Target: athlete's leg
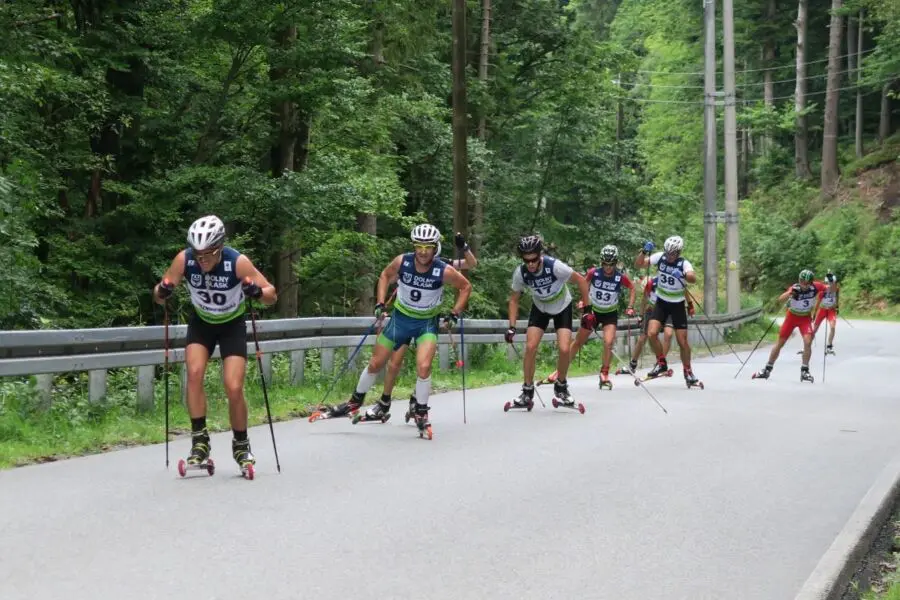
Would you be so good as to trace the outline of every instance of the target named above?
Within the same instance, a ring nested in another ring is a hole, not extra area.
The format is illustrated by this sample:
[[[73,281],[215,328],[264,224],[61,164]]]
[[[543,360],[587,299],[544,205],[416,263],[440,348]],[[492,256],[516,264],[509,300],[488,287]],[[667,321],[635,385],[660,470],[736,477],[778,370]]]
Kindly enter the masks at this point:
[[[602,358],[601,373],[608,373],[611,361],[614,345],[616,340],[617,326],[614,322],[603,326],[603,338],[604,344]]]
[[[234,431],[246,433],[248,422],[248,410],[244,392],[247,360],[245,356],[231,355],[223,359],[223,374],[225,393],[229,403],[229,413],[231,426]]]
[[[531,385],[534,383],[534,376],[536,364],[536,356],[540,342],[544,333],[544,329],[534,326],[529,326],[526,332],[526,344],[523,369],[523,373],[524,383]]]
[[[770,352],[768,362],[768,366],[773,366],[777,360],[783,347],[790,337],[796,324],[790,313],[787,314],[779,330],[779,337],[775,345]]]
[[[667,324],[664,329],[663,340],[663,352],[666,357],[670,350],[673,336],[675,332],[674,328],[669,324]]]
[[[829,347],[833,346],[833,342],[835,335],[836,330],[837,318],[836,309],[830,309],[828,316],[828,322],[829,328],[827,345]]]
[[[572,330],[563,328],[556,331],[558,345],[557,376],[557,381],[566,381],[568,368],[570,367],[572,357],[570,349],[574,344],[572,340]]]
[[[398,376],[401,369],[406,352],[409,346],[404,345],[392,352],[384,380],[383,393],[384,396],[391,396]]]

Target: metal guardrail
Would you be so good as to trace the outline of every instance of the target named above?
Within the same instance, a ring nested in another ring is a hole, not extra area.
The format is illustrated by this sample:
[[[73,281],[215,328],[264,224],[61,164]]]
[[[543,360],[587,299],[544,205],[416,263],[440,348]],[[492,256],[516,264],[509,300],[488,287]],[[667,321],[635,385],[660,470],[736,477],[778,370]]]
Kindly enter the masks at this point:
[[[156,367],[164,363],[164,328],[160,326],[67,330],[0,331],[0,377],[35,376],[43,403],[51,402],[53,374],[88,371],[89,375],[89,397],[92,402],[100,402],[106,394],[106,378],[109,369],[138,368],[138,405],[143,408],[152,408]],[[276,353],[290,354],[290,384],[297,385],[303,382],[308,350],[318,349],[321,373],[333,373],[336,348],[354,348],[374,321],[369,317],[279,319],[256,321],[265,378],[272,381],[271,358]],[[763,308],[758,307],[730,315],[699,316],[691,320],[689,339],[691,344],[701,343],[698,328],[711,345],[723,341],[718,330],[737,327],[760,316]],[[509,323],[505,320],[464,319],[466,344],[502,343]],[[169,331],[171,346],[170,363],[184,363],[184,347],[187,325],[173,325]],[[623,351],[628,330],[637,335],[637,318],[619,320],[618,350]],[[442,333],[439,337],[439,367],[445,371],[450,365],[450,338]],[[248,355],[255,353],[251,325],[248,320]],[[556,341],[552,326],[543,340]],[[369,335],[363,345],[370,346],[375,343],[375,336]],[[520,320],[516,326],[524,332],[528,321]],[[524,343],[525,336],[523,332],[516,337],[516,344]],[[514,357],[514,350],[509,348],[509,356]],[[186,373],[181,369],[183,382]],[[218,357],[218,348],[212,357]]]

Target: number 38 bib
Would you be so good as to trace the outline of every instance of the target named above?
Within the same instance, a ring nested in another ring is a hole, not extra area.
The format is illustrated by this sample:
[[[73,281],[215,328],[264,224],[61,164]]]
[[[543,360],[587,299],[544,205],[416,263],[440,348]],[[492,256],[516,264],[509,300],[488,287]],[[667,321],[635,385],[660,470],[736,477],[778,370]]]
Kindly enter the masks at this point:
[[[192,302],[199,317],[205,321],[213,324],[227,322],[239,316],[245,312],[244,296],[240,281],[235,272],[238,258],[241,254],[236,250],[227,246],[222,249],[221,259],[214,269],[208,273],[204,273],[195,259],[193,249],[188,248],[185,253],[185,267],[184,274]]]

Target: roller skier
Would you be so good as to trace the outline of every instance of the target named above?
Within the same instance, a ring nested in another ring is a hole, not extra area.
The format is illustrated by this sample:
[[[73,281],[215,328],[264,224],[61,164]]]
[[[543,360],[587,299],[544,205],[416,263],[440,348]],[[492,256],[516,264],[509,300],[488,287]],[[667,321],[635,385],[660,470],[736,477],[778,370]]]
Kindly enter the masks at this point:
[[[839,304],[840,286],[834,273],[830,269],[825,275],[824,290],[820,291],[819,306],[819,310],[815,312],[814,322],[813,337],[815,338],[820,326],[824,320],[828,319],[828,336],[825,354],[834,354],[833,343],[836,331],[837,319],[839,311]]]
[[[795,328],[799,330],[804,344],[800,377],[801,382],[815,382],[809,371],[809,363],[813,333],[813,328],[811,315],[815,314],[819,307],[825,287],[822,283],[814,280],[813,271],[804,268],[798,275],[798,282],[790,286],[778,299],[779,303],[788,302],[785,318],[779,330],[779,339],[771,350],[766,367],[752,375],[752,379],[765,379],[769,378],[782,348]]]
[[[558,379],[554,383],[554,405],[577,409],[584,413],[583,405],[576,405],[569,392],[566,377],[569,366],[573,316],[572,297],[566,283],[573,282],[578,286],[582,302],[587,303],[589,294],[587,280],[562,261],[545,255],[543,243],[539,235],[529,235],[521,238],[517,248],[523,263],[513,270],[508,310],[510,326],[505,335],[506,343],[513,343],[517,331],[516,326],[519,309],[519,299],[524,291],[528,290],[533,300],[526,333],[526,346],[523,368],[523,384],[521,394],[503,409],[524,408],[530,411],[533,407],[535,362],[539,344],[551,320],[556,331],[559,352],[557,362]]]
[[[666,320],[671,319],[676,339],[679,344],[685,382],[688,387],[703,386],[693,373],[691,366],[691,350],[687,337],[688,321],[685,293],[687,283],[696,283],[696,275],[690,262],[681,255],[685,243],[680,236],[671,236],[664,242],[664,251],[653,253],[655,245],[649,241],[645,243],[635,259],[635,267],[640,268],[655,266],[657,270],[657,300],[649,321],[647,334],[649,342],[657,358],[656,364],[646,377],[648,379],[670,374],[665,353],[658,338],[659,332]]]
[[[155,302],[162,304],[172,295],[175,288],[185,279],[195,311],[188,324],[185,353],[187,376],[187,404],[191,420],[192,448],[186,462],[179,462],[179,470],[183,476],[185,469],[212,469],[210,438],[206,424],[207,402],[203,383],[209,359],[218,344],[223,363],[224,386],[229,405],[229,415],[233,434],[232,453],[244,476],[252,479],[255,461],[247,434],[248,412],[244,391],[247,357],[246,332],[246,301],[251,298],[269,306],[277,302],[276,289],[257,269],[248,257],[225,245],[226,230],[223,223],[216,215],[198,218],[190,227],[187,236],[188,247],[177,254],[160,283],[155,286],[153,293]]]

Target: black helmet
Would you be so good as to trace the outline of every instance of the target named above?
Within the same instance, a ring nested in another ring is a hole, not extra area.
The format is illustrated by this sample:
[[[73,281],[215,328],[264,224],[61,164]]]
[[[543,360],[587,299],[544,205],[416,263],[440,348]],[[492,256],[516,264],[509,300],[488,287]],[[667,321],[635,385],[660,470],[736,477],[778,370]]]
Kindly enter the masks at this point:
[[[521,238],[518,245],[518,250],[520,254],[540,253],[543,249],[543,244],[539,235],[529,235]]]

